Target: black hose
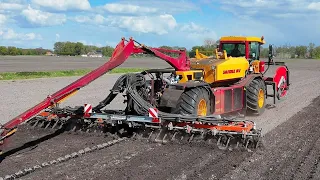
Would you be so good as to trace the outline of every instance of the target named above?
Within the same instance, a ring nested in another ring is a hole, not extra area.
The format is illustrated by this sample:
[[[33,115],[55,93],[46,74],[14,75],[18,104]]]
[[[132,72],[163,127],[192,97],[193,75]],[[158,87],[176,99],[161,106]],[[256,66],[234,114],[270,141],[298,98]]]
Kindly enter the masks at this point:
[[[139,88],[144,88],[145,84],[146,84],[146,80],[143,74],[139,73],[135,74],[126,74],[121,76],[117,81],[113,88],[114,89],[119,89],[124,90],[125,88],[127,96],[132,100],[134,110],[138,115],[147,116],[149,112],[148,113],[149,108],[154,108],[154,106],[140,95],[138,89]],[[212,115],[201,117],[195,116],[197,115],[184,114],[180,114],[168,113],[160,111],[158,111],[159,117],[163,118],[164,119],[170,119],[175,120],[175,119],[187,121],[194,121],[198,120],[210,122],[214,121],[216,123],[238,122],[242,122],[244,121],[238,120],[234,118],[218,118]],[[95,107],[95,110],[99,110],[103,107],[110,103],[113,99],[112,92],[111,92],[106,99],[102,101],[99,105]]]

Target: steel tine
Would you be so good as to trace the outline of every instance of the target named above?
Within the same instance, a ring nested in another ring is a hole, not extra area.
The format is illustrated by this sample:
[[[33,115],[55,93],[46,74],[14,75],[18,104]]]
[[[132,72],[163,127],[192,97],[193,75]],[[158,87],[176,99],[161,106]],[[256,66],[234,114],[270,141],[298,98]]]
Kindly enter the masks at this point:
[[[182,135],[180,139],[181,142],[184,138],[184,135]]]
[[[45,125],[45,129],[46,129],[50,126],[51,122],[50,120],[46,126]]]
[[[162,140],[160,140],[160,137],[163,131],[164,131],[162,128],[159,133],[157,135],[155,139],[155,142],[161,143],[160,142],[162,143]]]
[[[220,145],[221,137],[220,135],[217,142],[218,147]]]
[[[53,130],[57,125],[59,121],[58,119],[56,122],[52,127]]]
[[[37,127],[43,127],[43,126],[45,122],[46,121],[42,121],[40,125]]]
[[[258,148],[259,142],[258,140],[255,144],[255,148]]]
[[[151,131],[148,137],[148,139],[149,141],[154,131]]]
[[[188,141],[189,143],[193,140],[194,134],[192,134]]]
[[[39,121],[40,120],[36,121],[34,125],[32,126],[33,128],[37,126],[39,122]]]
[[[167,133],[166,132],[163,138],[162,137],[162,142],[165,143],[166,143],[168,142],[164,139],[167,137]]]
[[[137,133],[135,131],[132,136],[133,140],[137,135]]]
[[[228,147],[231,139],[231,137],[228,137],[227,144],[226,142],[226,147]]]
[[[163,130],[162,128],[157,135],[156,138],[157,140],[159,138]]]
[[[245,148],[248,149],[248,147],[250,139],[247,139],[246,143]]]
[[[172,135],[171,141],[172,141],[176,140],[175,136],[176,136],[178,132],[174,132],[173,137]]]

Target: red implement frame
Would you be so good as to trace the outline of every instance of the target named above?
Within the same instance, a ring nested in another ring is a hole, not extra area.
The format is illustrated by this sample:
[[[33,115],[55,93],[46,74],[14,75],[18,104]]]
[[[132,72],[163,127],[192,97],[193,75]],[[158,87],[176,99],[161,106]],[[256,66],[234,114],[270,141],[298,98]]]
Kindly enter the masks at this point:
[[[178,71],[190,70],[190,62],[187,57],[186,51],[180,50],[172,50],[157,48],[150,48],[140,44],[138,46],[133,43],[135,42],[132,38],[128,41],[123,38],[116,47],[109,61],[104,64],[96,69],[67,86],[53,94],[49,96],[43,101],[13,119],[2,126],[5,130],[0,137],[6,137],[7,133],[13,129],[18,125],[38,114],[43,110],[58,103],[60,101],[66,98],[70,95],[82,88],[103,75],[109,71],[124,63],[126,59],[128,59],[131,54],[136,54],[143,53],[152,54],[159,58],[164,60],[172,66]],[[179,54],[178,58],[174,58],[163,53],[163,52],[167,52]],[[128,43],[124,44],[126,40]]]

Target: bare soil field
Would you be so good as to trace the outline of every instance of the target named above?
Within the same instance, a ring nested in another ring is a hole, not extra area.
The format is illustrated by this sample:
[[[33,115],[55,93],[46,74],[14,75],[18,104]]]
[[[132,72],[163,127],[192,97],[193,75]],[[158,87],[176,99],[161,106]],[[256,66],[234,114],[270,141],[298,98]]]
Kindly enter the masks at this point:
[[[48,71],[65,70],[88,69],[94,69],[100,66],[109,60],[109,57],[96,58],[82,57],[63,56],[59,57],[51,56],[0,56],[0,72],[10,72],[33,71]],[[171,67],[165,61],[158,58],[136,58],[130,57],[126,62],[118,67],[125,68],[164,68]],[[301,59],[288,60],[291,61],[300,61]]]
[[[162,145],[131,140],[127,140],[106,148],[79,157],[60,164],[38,170],[20,179],[320,179],[320,139],[320,120],[320,91],[320,61],[310,60],[294,60],[287,63],[291,73],[291,88],[287,99],[276,104],[275,108],[266,110],[265,114],[259,117],[246,117],[257,122],[257,126],[263,128],[263,146],[253,152],[225,151],[216,148],[200,147],[193,145]],[[13,173],[25,168],[51,160],[89,146],[109,141],[109,138],[61,133],[52,134],[42,130],[31,130],[27,128],[22,128],[11,138],[7,150],[11,150],[6,155],[5,159],[1,162],[0,177]],[[0,82],[0,111],[3,123],[42,100],[48,95],[76,80],[78,77],[58,78]],[[87,86],[63,105],[81,105],[85,103],[96,104],[106,96],[119,75],[106,75]],[[116,108],[123,107],[120,97],[109,107]]]
[[[98,67],[107,62],[110,59],[106,57],[101,58],[79,57],[71,57],[63,56],[59,57],[53,56],[0,56],[0,72],[10,72],[33,71],[48,71],[65,70],[88,69],[94,69]],[[126,62],[118,67],[127,68],[152,68],[156,67],[160,68],[164,67],[165,68],[170,66],[164,61],[160,60],[156,58],[129,58]]]

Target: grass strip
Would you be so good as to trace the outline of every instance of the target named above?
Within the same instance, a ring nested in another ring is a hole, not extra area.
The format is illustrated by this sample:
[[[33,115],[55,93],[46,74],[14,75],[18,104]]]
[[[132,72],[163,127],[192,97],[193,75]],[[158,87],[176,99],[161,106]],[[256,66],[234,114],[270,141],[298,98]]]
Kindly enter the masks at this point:
[[[44,78],[61,77],[78,76],[82,76],[92,71],[93,70],[85,69],[81,69],[77,70],[65,70],[57,71],[37,72],[4,72],[0,73],[0,80],[14,80],[29,79]],[[139,72],[144,70],[146,69],[140,68],[116,68],[108,72],[109,74],[122,73],[128,73]]]

